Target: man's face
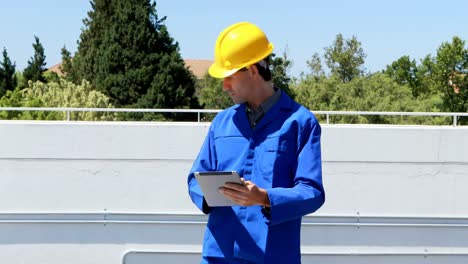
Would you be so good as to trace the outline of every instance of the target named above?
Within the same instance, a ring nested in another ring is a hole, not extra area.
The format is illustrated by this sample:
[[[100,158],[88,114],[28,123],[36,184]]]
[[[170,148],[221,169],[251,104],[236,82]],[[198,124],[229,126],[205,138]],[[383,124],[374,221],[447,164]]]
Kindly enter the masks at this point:
[[[254,84],[250,70],[251,69],[241,70],[228,77],[224,78],[223,83],[223,89],[229,94],[233,101],[237,104],[248,102],[252,95],[253,87]]]

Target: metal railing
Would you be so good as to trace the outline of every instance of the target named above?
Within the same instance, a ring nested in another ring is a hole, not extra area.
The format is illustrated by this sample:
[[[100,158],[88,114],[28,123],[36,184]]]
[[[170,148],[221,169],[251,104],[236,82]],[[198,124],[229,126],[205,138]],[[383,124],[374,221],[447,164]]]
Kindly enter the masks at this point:
[[[0,111],[34,111],[57,112],[66,112],[66,120],[70,122],[70,113],[75,112],[106,112],[115,113],[119,112],[128,113],[197,113],[197,121],[201,123],[201,113],[217,113],[223,110],[207,109],[147,109],[125,108],[63,108],[41,107],[0,107]]]
[[[457,126],[458,117],[467,116],[468,118],[468,113],[444,112],[388,112],[366,111],[313,111],[314,114],[321,114],[326,115],[326,123],[329,124],[330,122],[330,115],[366,115],[389,116],[431,116],[448,117],[452,117],[453,121],[453,126]]]
[[[70,114],[73,112],[108,112],[115,113],[119,112],[130,113],[197,113],[197,122],[201,122],[201,114],[205,113],[211,114],[223,111],[218,109],[144,109],[122,108],[63,108],[41,107],[0,107],[0,111],[35,111],[58,112],[66,112],[66,121],[70,121]],[[386,116],[423,116],[428,117],[432,116],[443,117],[451,117],[453,120],[453,126],[457,126],[458,117],[468,117],[468,113],[444,112],[388,112],[366,111],[311,111],[317,115],[326,115],[326,124],[330,124],[330,116],[337,115]]]

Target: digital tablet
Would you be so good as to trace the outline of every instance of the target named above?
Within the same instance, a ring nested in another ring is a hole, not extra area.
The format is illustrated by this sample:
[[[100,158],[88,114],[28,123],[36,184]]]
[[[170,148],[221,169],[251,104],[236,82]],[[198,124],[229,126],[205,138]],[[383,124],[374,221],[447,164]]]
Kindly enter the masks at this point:
[[[218,191],[221,186],[222,188],[225,183],[233,183],[242,184],[240,177],[236,171],[213,171],[211,172],[195,172],[194,174],[200,186],[207,204],[212,207],[223,206],[228,206],[237,205],[232,201],[227,198]]]

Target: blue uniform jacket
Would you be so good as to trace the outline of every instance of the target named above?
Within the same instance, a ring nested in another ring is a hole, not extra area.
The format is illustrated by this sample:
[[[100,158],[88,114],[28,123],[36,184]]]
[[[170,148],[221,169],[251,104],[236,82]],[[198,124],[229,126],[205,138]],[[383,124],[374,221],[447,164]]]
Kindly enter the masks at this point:
[[[209,216],[203,246],[203,257],[221,257],[228,260],[239,259],[254,263],[300,263],[300,230],[302,216],[314,212],[324,203],[325,197],[322,182],[321,155],[320,143],[321,129],[319,123],[311,112],[294,101],[282,92],[280,99],[264,116],[255,128],[251,127],[246,113],[245,104],[236,105],[221,112],[214,119],[198,156],[195,161],[188,177],[189,195],[196,206]],[[237,171],[244,178],[267,190],[271,206],[269,211],[257,206],[208,207],[204,201],[203,194],[194,176],[194,171],[233,171]]]

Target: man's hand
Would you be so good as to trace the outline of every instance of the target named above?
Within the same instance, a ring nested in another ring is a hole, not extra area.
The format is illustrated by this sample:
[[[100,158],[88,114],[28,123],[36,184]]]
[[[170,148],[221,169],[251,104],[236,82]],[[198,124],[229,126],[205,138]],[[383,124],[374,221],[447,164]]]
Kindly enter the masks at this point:
[[[229,199],[240,205],[247,206],[256,205],[260,205],[268,207],[270,206],[269,198],[265,189],[260,188],[250,181],[245,181],[242,177],[241,179],[243,185],[232,183],[227,183],[219,189],[219,192],[225,196]]]

